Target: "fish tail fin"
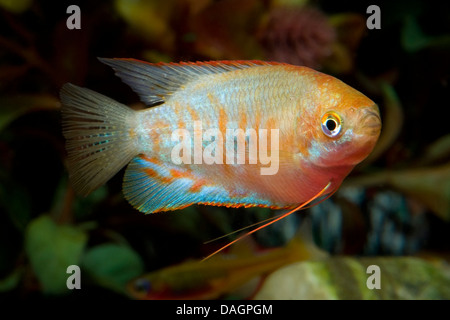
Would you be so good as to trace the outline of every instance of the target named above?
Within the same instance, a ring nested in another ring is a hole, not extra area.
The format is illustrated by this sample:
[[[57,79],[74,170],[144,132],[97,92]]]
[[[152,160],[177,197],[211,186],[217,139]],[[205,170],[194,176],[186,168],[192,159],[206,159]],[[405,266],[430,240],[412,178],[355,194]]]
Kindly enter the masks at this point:
[[[88,194],[105,183],[139,153],[137,140],[134,130],[136,123],[136,112],[130,108],[96,92],[67,83],[61,88],[60,95],[62,106],[62,121],[63,133],[66,139],[67,163],[70,179],[76,192],[82,195]]]

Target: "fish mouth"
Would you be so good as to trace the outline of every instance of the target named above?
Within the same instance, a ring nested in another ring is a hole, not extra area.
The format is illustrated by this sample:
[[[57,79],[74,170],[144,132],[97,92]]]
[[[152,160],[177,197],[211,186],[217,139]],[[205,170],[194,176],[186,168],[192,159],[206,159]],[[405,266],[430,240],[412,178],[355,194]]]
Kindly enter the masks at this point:
[[[379,107],[375,104],[370,107],[363,110],[364,113],[361,119],[362,128],[364,128],[365,133],[371,135],[377,135],[380,133],[381,127],[381,120],[378,108]]]

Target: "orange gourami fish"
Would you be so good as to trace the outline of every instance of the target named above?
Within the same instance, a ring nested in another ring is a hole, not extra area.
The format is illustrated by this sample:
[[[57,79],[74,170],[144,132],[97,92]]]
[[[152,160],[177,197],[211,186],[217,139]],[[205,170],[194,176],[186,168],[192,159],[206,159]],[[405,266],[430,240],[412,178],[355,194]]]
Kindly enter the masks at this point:
[[[184,63],[162,63],[154,64],[131,59],[99,59],[115,70],[117,75],[135,91],[149,108],[138,112],[96,92],[67,83],[61,90],[63,130],[67,143],[69,173],[74,189],[84,196],[102,185],[127,164],[123,185],[124,196],[137,210],[148,213],[179,209],[194,204],[242,207],[294,208],[320,195],[330,194],[337,189],[346,175],[371,152],[379,136],[381,123],[377,105],[361,93],[335,78],[308,68],[279,63],[255,61],[231,61]],[[241,141],[239,134],[229,135],[227,131],[243,133]]]

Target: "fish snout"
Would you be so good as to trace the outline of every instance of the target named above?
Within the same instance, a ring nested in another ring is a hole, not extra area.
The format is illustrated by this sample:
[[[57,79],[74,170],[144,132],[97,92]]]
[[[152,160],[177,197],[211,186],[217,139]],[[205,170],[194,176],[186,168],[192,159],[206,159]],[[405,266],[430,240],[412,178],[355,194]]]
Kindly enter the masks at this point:
[[[361,124],[362,128],[366,134],[373,136],[374,135],[379,135],[381,128],[381,120],[378,107],[376,104],[375,104],[370,107],[362,109]]]

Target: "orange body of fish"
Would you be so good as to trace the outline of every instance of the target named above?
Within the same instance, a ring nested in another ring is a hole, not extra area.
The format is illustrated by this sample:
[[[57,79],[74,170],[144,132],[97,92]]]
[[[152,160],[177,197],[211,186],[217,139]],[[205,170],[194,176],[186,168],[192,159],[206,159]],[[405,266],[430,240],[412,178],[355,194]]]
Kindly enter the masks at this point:
[[[381,123],[378,108],[375,103],[361,93],[335,78],[308,68],[284,64],[255,61],[224,61],[220,62],[153,64],[131,59],[100,59],[115,70],[117,75],[135,91],[149,108],[137,112],[94,91],[66,84],[61,91],[63,118],[63,130],[67,143],[69,173],[75,189],[82,194],[87,194],[103,184],[128,163],[123,185],[124,197],[137,209],[146,213],[179,209],[194,204],[233,206],[258,206],[276,208],[292,208],[306,202],[322,191],[327,195],[336,190],[349,172],[372,151],[380,133]]]

